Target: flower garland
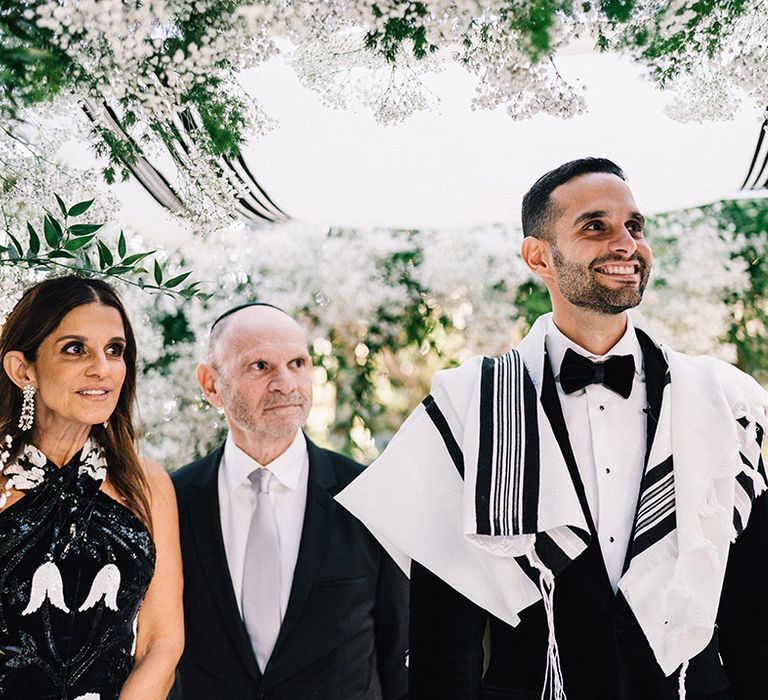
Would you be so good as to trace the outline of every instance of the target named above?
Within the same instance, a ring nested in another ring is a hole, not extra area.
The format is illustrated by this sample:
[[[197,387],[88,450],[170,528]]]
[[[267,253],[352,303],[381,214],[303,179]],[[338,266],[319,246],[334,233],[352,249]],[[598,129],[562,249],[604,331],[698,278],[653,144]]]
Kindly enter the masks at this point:
[[[490,109],[503,105],[516,120],[543,113],[567,119],[587,107],[579,85],[567,82],[557,70],[558,51],[576,41],[628,55],[640,62],[659,85],[675,89],[680,97],[668,110],[677,120],[724,118],[732,115],[742,93],[768,107],[768,44],[764,40],[768,6],[760,1],[702,3],[681,0],[665,3],[648,0],[627,0],[596,3],[570,0],[279,0],[76,0],[20,0],[0,13],[0,114],[24,119],[26,107],[54,103],[70,117],[86,105],[99,148],[110,159],[103,173],[110,183],[145,154],[162,151],[177,163],[185,218],[206,223],[231,219],[240,190],[223,173],[219,159],[237,157],[244,138],[269,128],[271,121],[239,84],[238,73],[287,48],[300,79],[336,107],[365,103],[379,121],[390,124],[433,106],[437,99],[420,81],[423,73],[455,60],[478,78],[472,107]]]

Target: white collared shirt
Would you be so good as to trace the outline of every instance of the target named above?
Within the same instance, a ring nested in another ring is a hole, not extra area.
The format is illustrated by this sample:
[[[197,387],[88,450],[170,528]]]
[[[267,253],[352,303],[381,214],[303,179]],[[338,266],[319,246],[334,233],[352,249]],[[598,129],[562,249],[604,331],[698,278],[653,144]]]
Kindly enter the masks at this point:
[[[306,504],[309,467],[306,439],[300,429],[288,449],[266,466],[273,474],[270,486],[270,494],[277,523],[280,558],[281,592],[281,619],[285,616],[299,550]],[[256,490],[249,479],[249,474],[262,466],[239,448],[230,433],[227,438],[218,476],[219,503],[223,539],[230,574],[238,606],[242,614],[242,593],[244,562],[249,526],[256,502]]]
[[[571,443],[611,582],[615,591],[621,576],[633,524],[644,465],[647,425],[644,410],[647,405],[643,355],[630,317],[626,313],[627,325],[624,335],[607,354],[599,356],[589,352],[566,337],[550,319],[545,342]],[[565,394],[559,383],[560,366],[568,348],[583,356],[599,361],[615,355],[632,355],[636,364],[631,396],[626,399],[601,384],[593,384],[570,394]]]

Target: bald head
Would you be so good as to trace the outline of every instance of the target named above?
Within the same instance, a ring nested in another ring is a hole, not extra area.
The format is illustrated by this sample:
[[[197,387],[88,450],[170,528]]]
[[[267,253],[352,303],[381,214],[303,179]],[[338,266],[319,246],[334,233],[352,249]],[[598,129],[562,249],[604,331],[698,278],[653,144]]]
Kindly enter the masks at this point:
[[[279,336],[300,342],[306,347],[307,343],[306,335],[301,327],[290,315],[278,308],[270,305],[254,305],[246,306],[226,315],[215,323],[210,333],[207,358],[210,365],[217,366],[221,348],[242,344],[246,338],[251,338],[255,335],[266,338]]]
[[[223,409],[230,431],[239,447],[264,466],[278,456],[289,446],[306,420],[312,402],[311,360],[307,347],[307,338],[299,324],[284,312],[273,307],[258,305],[239,309],[217,323],[211,333],[208,360],[197,367],[197,379],[208,401],[213,405]]]

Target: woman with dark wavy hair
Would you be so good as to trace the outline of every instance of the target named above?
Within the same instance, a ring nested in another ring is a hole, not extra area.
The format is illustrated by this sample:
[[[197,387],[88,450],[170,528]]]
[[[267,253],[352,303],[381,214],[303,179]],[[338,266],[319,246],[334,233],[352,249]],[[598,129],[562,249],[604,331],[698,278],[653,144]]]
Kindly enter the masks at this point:
[[[170,479],[159,465],[138,460],[132,416],[136,387],[136,342],[123,305],[114,290],[103,281],[69,276],[46,280],[28,289],[6,320],[0,336],[0,602],[0,698],[18,700],[157,700],[166,698],[183,645],[182,584],[176,504]]]

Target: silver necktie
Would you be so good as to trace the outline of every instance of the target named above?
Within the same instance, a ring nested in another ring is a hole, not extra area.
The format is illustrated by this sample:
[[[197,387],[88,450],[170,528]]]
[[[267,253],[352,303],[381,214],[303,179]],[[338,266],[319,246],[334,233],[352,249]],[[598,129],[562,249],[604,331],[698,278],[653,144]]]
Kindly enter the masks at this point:
[[[243,573],[242,602],[243,617],[259,667],[263,672],[275,645],[281,625],[280,584],[280,567],[278,533],[269,489],[272,473],[264,468],[258,468],[248,476],[257,491],[256,505],[251,520],[247,541]]]

